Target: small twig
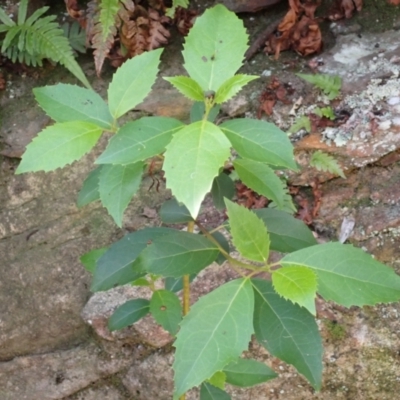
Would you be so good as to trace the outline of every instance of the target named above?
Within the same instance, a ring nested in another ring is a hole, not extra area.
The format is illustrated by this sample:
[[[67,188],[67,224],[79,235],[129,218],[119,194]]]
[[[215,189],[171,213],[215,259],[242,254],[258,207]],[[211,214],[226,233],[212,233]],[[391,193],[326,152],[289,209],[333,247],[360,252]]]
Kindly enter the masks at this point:
[[[279,21],[271,24],[261,33],[245,53],[245,59],[248,61],[254,56],[265,43],[267,39],[277,28],[280,22]]]

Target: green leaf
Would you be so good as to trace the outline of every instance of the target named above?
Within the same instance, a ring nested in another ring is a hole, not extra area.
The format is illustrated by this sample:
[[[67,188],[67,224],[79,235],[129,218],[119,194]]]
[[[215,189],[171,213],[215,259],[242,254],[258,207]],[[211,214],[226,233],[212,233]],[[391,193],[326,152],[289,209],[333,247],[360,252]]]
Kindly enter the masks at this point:
[[[326,74],[314,74],[316,75],[297,73],[296,75],[308,82],[313,84],[324,92],[324,94],[328,96],[328,99],[332,100],[338,96],[342,85],[341,78],[338,76],[334,76]]]
[[[0,19],[3,23],[4,24],[9,27],[15,26],[16,24],[6,13],[3,9],[3,8],[0,7]]]
[[[297,170],[298,169],[293,157],[293,147],[286,134],[273,124],[264,121],[243,118],[226,121],[220,127],[232,144],[232,145],[241,157],[256,161],[263,162],[276,166]]]
[[[362,250],[349,245],[344,245],[340,243],[327,243],[306,248],[287,255],[281,261],[281,266],[291,266],[298,265],[311,268],[318,276],[318,292],[327,300],[331,300],[346,307],[355,306],[374,305],[378,303],[394,302],[400,300],[400,277],[390,268],[378,262]]]
[[[215,103],[219,104],[224,102],[235,96],[243,87],[253,80],[258,79],[259,76],[248,75],[242,74],[238,74],[226,80],[218,89],[215,95]]]
[[[113,124],[113,119],[108,109],[106,102],[93,90],[84,88],[74,85],[60,83],[52,86],[48,86],[32,89],[36,99],[42,108],[51,118],[57,122],[80,121],[88,122],[96,125],[104,129],[111,129]]]
[[[300,305],[308,310],[312,315],[316,316],[315,301],[317,286],[317,275],[309,268],[298,266],[285,266],[285,268],[281,268],[272,272],[272,281],[275,291],[284,298]]]
[[[164,77],[164,79],[171,83],[177,90],[190,99],[196,101],[203,102],[205,98],[203,89],[200,86],[196,81],[189,77],[183,76],[177,76],[173,77]]]
[[[175,344],[176,350],[173,368],[175,372],[175,389],[174,398],[177,398],[188,390],[213,376],[214,373],[221,370],[230,362],[237,359],[248,346],[253,330],[252,318],[254,303],[254,297],[249,279],[237,279],[221,286],[212,292],[202,297],[192,307],[189,313],[183,320]]]
[[[27,172],[34,172],[42,170],[46,172],[60,168],[77,160],[92,149],[102,134],[102,129],[95,125],[87,122],[76,121],[72,122],[57,123],[54,125],[46,128],[28,145],[20,163],[16,171],[16,175]]]
[[[166,277],[164,287],[165,285],[165,289],[175,293],[183,289],[183,279],[182,277],[176,278],[170,277]],[[189,277],[189,282],[192,282],[197,275],[192,273]]]
[[[259,194],[264,196],[276,203],[278,207],[283,207],[285,191],[284,186],[281,180],[269,166],[259,162],[247,159],[238,159],[233,162],[234,167],[243,183],[250,188]]]
[[[117,308],[111,316],[108,321],[108,327],[110,331],[119,330],[124,328],[133,324],[148,314],[150,310],[150,302],[145,299],[134,299],[126,302],[122,305]]]
[[[316,390],[320,389],[322,377],[322,355],[323,351],[321,338],[314,317],[305,309],[282,298],[274,291],[271,283],[265,280],[257,279],[252,279],[252,283],[254,288],[255,304],[254,315],[254,326],[256,337],[259,343],[267,349],[272,356],[277,357],[286,362],[294,366],[298,372],[304,375]]]
[[[323,171],[327,171],[333,174],[339,175],[341,178],[347,179],[342,169],[339,165],[335,158],[319,150],[314,152],[310,160],[310,165],[318,170]]]
[[[297,212],[297,209],[293,202],[292,196],[288,193],[288,189],[287,186],[284,190],[285,192],[283,198],[283,205],[279,206],[274,202],[273,201],[268,204],[268,208],[277,210],[282,211],[291,215],[296,212]]]
[[[27,13],[28,4],[28,0],[21,0],[19,4],[18,15],[17,23],[18,25],[22,25],[25,21]]]
[[[98,164],[129,164],[145,160],[159,154],[163,153],[167,144],[171,141],[172,135],[184,125],[176,119],[164,117],[144,117],[135,121],[126,123],[118,130],[117,134],[112,137],[106,149],[95,162]]]
[[[175,231],[173,229],[165,228],[147,228],[131,233],[112,245],[102,257],[98,260],[96,269],[93,278],[91,289],[93,292],[111,289],[115,286],[123,285],[134,281],[145,274],[145,271],[138,270],[133,268],[133,264],[139,255],[148,245],[153,240],[157,237],[168,234]]]
[[[107,209],[109,213],[113,218],[116,224],[121,228],[123,214],[130,201],[139,188],[142,178],[144,164],[141,161],[134,164],[122,165],[104,165],[101,170],[99,178],[99,191],[101,202]]]
[[[215,7],[207,9],[202,16],[197,18],[186,39],[183,52],[182,52],[185,62],[184,66],[191,78],[198,82],[204,91],[212,90],[216,92],[225,81],[233,76],[238,69],[242,66],[244,54],[247,49],[248,36],[241,20],[233,13],[229,11],[222,5],[216,5]]]
[[[190,113],[190,121],[191,123],[196,122],[202,120],[205,112],[205,106],[204,102],[195,102],[192,107]],[[214,105],[209,112],[207,120],[210,122],[214,122],[220,110],[220,105]]]
[[[219,233],[218,231],[211,234],[218,243],[225,251],[225,252],[229,254],[230,252],[230,246],[228,241],[224,235],[220,232]],[[221,264],[226,261],[226,257],[220,252],[216,260],[215,260],[218,264],[222,265]]]
[[[159,324],[172,335],[176,335],[179,329],[179,325],[182,319],[182,307],[179,298],[175,294],[170,291],[166,290],[158,290],[153,293],[150,303],[150,311],[155,320]]]
[[[174,231],[174,233],[155,239],[152,244],[145,249],[141,254],[139,260],[141,267],[148,272],[167,277],[180,277],[184,275],[196,274],[209,265],[216,259],[219,253],[217,246],[204,237],[200,235],[182,231]]]
[[[333,110],[332,107],[328,106],[322,108],[318,107],[313,110],[313,113],[318,116],[322,118],[323,117],[327,118],[331,120],[335,120],[335,115]]]
[[[211,190],[212,199],[214,204],[217,209],[224,209],[225,205],[224,198],[231,200],[235,194],[235,186],[233,181],[228,175],[222,172],[214,179]]]
[[[265,208],[252,211],[260,218],[261,218],[267,227],[271,242],[271,250],[278,251],[284,253],[288,253],[318,244],[309,228],[300,220],[297,219],[283,211]]]
[[[80,259],[81,262],[84,266],[87,271],[93,274],[96,268],[96,264],[97,262],[101,257],[108,249],[107,247],[102,247],[104,248],[95,249],[88,252],[81,256]]]
[[[302,129],[304,129],[308,132],[311,132],[311,122],[309,117],[304,115],[296,119],[295,123],[292,125],[288,131],[290,133],[296,133]]]
[[[172,140],[168,145],[165,154],[164,169],[167,181],[167,186],[172,192],[178,201],[184,204],[188,209],[193,218],[197,217],[202,202],[206,193],[210,191],[214,177],[217,176],[220,168],[229,157],[230,153],[230,144],[219,128],[215,125],[207,121],[198,121],[183,128],[175,134]]]
[[[272,369],[265,364],[256,360],[239,358],[238,360],[227,365],[223,370],[226,376],[227,383],[237,386],[242,387],[249,387],[266,382],[278,376]]]
[[[269,236],[265,225],[262,220],[249,210],[239,205],[228,200],[225,200],[231,231],[233,243],[242,256],[254,261],[264,262],[268,261],[270,243]]]
[[[65,36],[67,37],[70,44],[73,49],[78,52],[82,53],[86,53],[87,50],[86,45],[86,32],[76,20],[71,23],[65,22],[61,27]],[[107,110],[108,112],[108,107]]]
[[[208,378],[208,383],[222,390],[224,390],[225,387],[226,377],[225,373],[221,371],[217,371],[209,380]]]
[[[194,221],[190,214],[187,208],[183,204],[179,204],[175,198],[173,198],[163,203],[160,209],[159,214],[162,222],[166,224],[177,224],[189,222]]]
[[[131,283],[132,286],[142,286],[149,287],[151,286],[151,282],[145,277],[140,277]]]
[[[205,382],[201,384],[200,393],[200,400],[231,400],[231,399],[230,395],[223,390],[209,383]]]
[[[143,53],[127,61],[116,71],[110,84],[108,90],[109,109],[112,116],[116,119],[120,117],[127,112],[142,102],[149,93],[156,79],[159,61],[163,49],[158,49]]]
[[[100,199],[99,188],[99,179],[102,166],[95,168],[95,170],[91,171],[85,180],[81,189],[78,195],[77,206],[82,207],[92,202]]]

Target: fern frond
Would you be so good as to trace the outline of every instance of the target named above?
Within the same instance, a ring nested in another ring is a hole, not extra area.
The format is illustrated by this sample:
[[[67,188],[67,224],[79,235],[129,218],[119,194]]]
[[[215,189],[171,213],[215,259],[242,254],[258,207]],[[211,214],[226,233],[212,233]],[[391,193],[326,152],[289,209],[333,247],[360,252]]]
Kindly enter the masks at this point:
[[[82,82],[85,86],[90,87],[88,80],[74,58],[73,51],[68,40],[64,35],[58,24],[54,21],[56,16],[49,16],[40,18],[43,13],[47,11],[48,7],[43,7],[38,10],[22,24],[10,26],[6,34],[0,51],[14,62],[18,61],[31,65],[42,65],[42,60],[46,58],[59,63],[65,67]]]
[[[333,174],[338,175],[346,180],[346,177],[342,169],[339,165],[337,161],[331,156],[319,150],[314,152],[310,160],[310,165],[318,170],[323,171],[327,171]]]
[[[86,35],[85,28],[84,30],[76,20],[71,24],[67,22],[62,25],[62,27],[64,34],[68,39],[71,46],[75,51],[82,53],[86,53]]]
[[[17,25],[22,25],[25,21],[27,13],[28,5],[28,0],[21,0],[19,5],[18,14]]]
[[[101,0],[99,9],[100,11],[99,22],[101,26],[102,34],[102,41],[105,42],[108,38],[110,34],[115,35],[115,26],[118,12],[121,6],[120,1],[118,0]]]
[[[314,75],[298,73],[299,74],[295,74],[308,82],[313,84],[324,92],[324,94],[328,96],[328,99],[332,100],[337,97],[341,88],[341,84],[342,84],[340,76],[334,76],[326,74],[316,74]]]

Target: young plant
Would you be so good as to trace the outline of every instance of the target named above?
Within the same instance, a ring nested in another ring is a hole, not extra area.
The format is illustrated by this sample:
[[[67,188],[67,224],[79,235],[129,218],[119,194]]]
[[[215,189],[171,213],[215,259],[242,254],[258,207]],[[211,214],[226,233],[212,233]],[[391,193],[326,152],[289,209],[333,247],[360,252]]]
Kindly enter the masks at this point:
[[[327,96],[329,100],[335,99],[339,94],[341,87],[342,82],[340,76],[334,76],[326,74],[316,74],[314,75],[298,73],[297,76],[314,85],[323,91],[323,93]]]
[[[264,363],[241,358],[253,335],[272,355],[294,366],[317,390],[321,387],[322,367],[322,342],[315,319],[315,294],[347,307],[397,301],[400,297],[400,278],[389,268],[379,263],[360,249],[338,243],[317,244],[312,234],[303,223],[279,208],[285,208],[287,191],[273,170],[287,168],[296,169],[292,146],[286,134],[268,122],[243,118],[230,120],[218,125],[213,122],[216,107],[233,96],[256,76],[234,75],[242,64],[248,38],[241,21],[220,4],[199,17],[186,40],[183,55],[188,76],[165,78],[181,92],[195,102],[188,126],[173,118],[147,116],[119,126],[119,118],[140,103],[149,92],[156,78],[161,49],[145,53],[126,62],[115,74],[108,89],[108,104],[91,90],[63,84],[35,89],[34,93],[39,104],[56,122],[42,131],[27,149],[16,172],[50,171],[77,160],[94,146],[104,130],[114,133],[106,149],[95,162],[97,167],[87,178],[77,200],[80,206],[99,199],[120,227],[124,210],[139,186],[144,169],[158,162],[165,172],[166,183],[175,197],[162,205],[159,215],[165,224],[187,223],[187,231],[163,227],[147,228],[130,233],[107,249],[99,249],[84,255],[82,260],[93,274],[92,291],[101,291],[129,283],[148,286],[152,293],[151,299],[132,299],[117,309],[108,321],[111,331],[134,323],[148,313],[175,337],[175,378],[174,399],[184,399],[186,391],[201,384],[200,399],[230,399],[224,390],[225,382],[245,388],[275,378],[276,373]],[[239,276],[200,298],[189,311],[189,283],[204,268],[225,258]],[[232,182],[223,169],[228,160],[246,186],[272,200],[277,208],[252,211],[232,202]],[[203,199],[210,190],[218,206],[225,205],[229,219],[229,233],[242,260],[231,257],[226,237],[219,232],[227,227],[205,227],[198,220]],[[285,254],[279,262],[268,262],[271,250]],[[165,277],[165,288],[157,291],[153,281]],[[183,308],[175,293],[183,287]],[[271,281],[255,277],[261,273],[272,276]],[[192,233],[196,224],[202,234]],[[232,157],[231,148],[238,156]]]
[[[4,37],[0,42],[2,44],[1,49],[1,53],[8,57],[13,62],[18,61],[32,66],[42,65],[42,60],[46,58],[59,63],[65,67],[87,87],[91,87],[82,70],[74,58],[73,51],[68,40],[64,35],[63,31],[55,20],[57,16],[50,16],[42,17],[50,7],[42,7],[36,10],[31,16],[27,18],[28,0],[21,0],[18,11],[17,22],[14,22],[0,7],[0,33],[6,33]]]

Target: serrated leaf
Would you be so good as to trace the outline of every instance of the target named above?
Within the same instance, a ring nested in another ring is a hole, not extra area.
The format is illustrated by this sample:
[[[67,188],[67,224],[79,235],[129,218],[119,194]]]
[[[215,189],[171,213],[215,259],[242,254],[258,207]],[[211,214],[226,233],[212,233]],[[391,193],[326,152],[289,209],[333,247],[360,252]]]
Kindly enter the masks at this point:
[[[235,194],[235,186],[232,180],[228,175],[223,172],[221,172],[214,180],[212,185],[211,192],[212,197],[214,205],[217,209],[224,209],[225,205],[224,198],[231,200]]]
[[[120,117],[127,112],[142,102],[149,93],[158,73],[158,66],[163,49],[158,49],[143,53],[127,61],[114,73],[112,81],[109,86],[108,91],[109,110],[112,116],[116,119]]]
[[[223,370],[226,376],[226,382],[233,385],[241,387],[249,387],[263,383],[268,381],[278,376],[272,369],[265,364],[256,360],[239,358],[238,360],[227,365]]]
[[[82,207],[92,202],[100,199],[99,188],[99,178],[101,170],[101,166],[94,169],[96,170],[91,171],[85,180],[81,189],[78,195],[77,206]]]
[[[131,233],[112,245],[102,257],[98,260],[96,269],[93,277],[91,291],[99,291],[111,289],[115,286],[123,285],[134,281],[145,274],[145,271],[138,270],[133,268],[133,264],[142,251],[147,247],[149,243],[157,237],[175,232],[169,228],[147,228]]]
[[[205,382],[201,385],[200,392],[200,400],[231,400],[231,396],[223,390],[209,383]]]
[[[109,111],[106,102],[97,93],[90,89],[80,87],[75,85],[59,83],[57,85],[34,88],[33,91],[36,99],[41,107],[51,118],[57,122],[82,121],[92,123],[104,129],[111,129],[113,123],[113,119]]]
[[[262,220],[257,217],[253,212],[226,199],[225,201],[232,237],[232,241],[235,246],[242,256],[254,261],[264,262],[268,261],[270,243],[269,236],[265,225]]]
[[[162,222],[166,224],[177,224],[189,222],[194,221],[190,214],[187,208],[183,204],[179,204],[175,198],[173,198],[163,203],[160,209],[159,214]]]
[[[318,390],[321,386],[322,374],[322,355],[323,351],[321,338],[314,318],[307,310],[280,297],[273,289],[271,282],[259,279],[252,279],[255,299],[254,322],[255,335],[259,343],[265,347],[273,357],[277,357],[286,362],[294,366],[298,372],[305,376],[314,388]]]
[[[208,379],[208,383],[222,390],[224,390],[225,386],[226,377],[225,373],[221,371],[217,371],[212,377]]]
[[[293,156],[293,147],[286,134],[275,125],[265,121],[242,118],[227,121],[219,126],[226,135],[234,148],[241,157],[249,159],[295,170],[298,169]]]
[[[20,163],[16,171],[16,175],[27,172],[34,172],[42,170],[46,172],[63,167],[79,159],[86,153],[92,149],[102,134],[102,129],[96,125],[90,123],[79,121],[71,122],[57,123],[54,125],[46,128],[28,145]]]
[[[106,149],[95,162],[98,164],[130,164],[145,160],[159,154],[163,153],[167,144],[171,141],[173,134],[184,126],[181,122],[173,118],[161,117],[144,117],[135,121],[126,123],[118,130],[117,134],[112,137]]]
[[[196,101],[203,102],[205,98],[203,90],[197,82],[191,78],[186,76],[178,76],[174,77],[164,77],[164,79],[171,83],[177,90],[185,96],[192,100]]]
[[[192,107],[190,111],[190,121],[191,123],[196,122],[202,120],[205,112],[205,106],[204,102],[195,102]],[[210,122],[214,122],[220,110],[220,105],[214,105],[211,109],[208,115],[207,120]]]
[[[258,194],[262,195],[275,202],[278,207],[283,207],[284,197],[285,193],[284,186],[281,180],[270,167],[265,164],[255,161],[247,159],[236,159],[233,163],[235,169],[243,183]]]
[[[296,119],[295,123],[292,125],[288,131],[290,133],[296,133],[302,129],[304,129],[308,132],[312,131],[311,130],[311,122],[309,117],[304,115]]]
[[[111,316],[108,321],[108,327],[110,331],[119,330],[124,328],[133,324],[148,314],[150,310],[150,304],[149,300],[143,299],[134,299],[126,302],[122,305],[117,308]]]
[[[99,189],[100,199],[103,205],[119,227],[122,227],[122,220],[124,211],[139,188],[142,178],[143,170],[144,166],[142,162],[138,162],[134,164],[122,165],[104,165],[100,171],[99,180]]]
[[[215,103],[219,104],[229,100],[233,97],[245,86],[250,82],[255,79],[259,78],[259,76],[240,74],[238,74],[226,80],[218,89],[215,95]]]
[[[298,266],[285,266],[285,268],[281,268],[272,272],[272,281],[275,291],[284,298],[300,305],[308,310],[312,315],[316,316],[315,301],[317,286],[317,276],[310,268]]]
[[[297,212],[297,209],[293,202],[292,196],[288,193],[288,189],[286,187],[284,190],[285,192],[283,198],[283,205],[279,206],[274,202],[273,201],[268,204],[268,208],[275,209],[281,211],[283,211],[291,215]]]
[[[173,277],[177,278],[185,275],[196,274],[204,268],[211,264],[217,257],[219,253],[217,246],[201,235],[180,231],[174,231],[174,233],[155,239],[151,245],[146,248],[140,255],[139,260],[141,267],[148,272],[167,277]]]
[[[214,373],[221,370],[230,362],[237,359],[248,346],[253,330],[252,318],[254,303],[254,297],[249,279],[237,279],[221,286],[212,292],[202,297],[192,307],[190,312],[183,320],[174,345],[176,349],[173,368],[175,372],[175,385],[174,400],[191,388],[212,377]]]
[[[297,251],[287,255],[281,260],[281,266],[298,265],[311,268],[318,276],[318,292],[327,300],[331,300],[346,307],[355,306],[373,305],[379,303],[392,302],[400,300],[400,277],[390,268],[378,262],[362,250],[349,245],[344,245],[340,243],[326,243]]]
[[[96,264],[97,262],[101,257],[108,249],[107,247],[102,247],[104,248],[95,249],[88,252],[81,256],[80,259],[81,262],[84,266],[87,271],[93,274],[96,268]]]
[[[313,84],[324,92],[324,94],[328,96],[328,99],[332,100],[337,97],[341,88],[342,83],[340,77],[326,74],[314,74],[316,75],[297,73],[296,75],[308,82]]]
[[[159,324],[173,336],[178,332],[179,328],[179,324],[182,319],[182,307],[179,299],[173,292],[166,290],[158,290],[153,293],[150,303],[150,311],[155,320]]]
[[[271,250],[278,251],[284,253],[288,253],[318,244],[309,228],[300,220],[295,218],[291,215],[283,211],[271,209],[260,209],[252,211],[266,224],[268,232],[270,236],[271,244]]]
[[[168,145],[165,154],[164,169],[167,182],[167,186],[172,192],[178,201],[184,204],[188,209],[193,218],[197,217],[202,202],[206,193],[210,191],[214,177],[217,176],[220,168],[229,157],[230,153],[230,144],[225,136],[217,126],[207,121],[202,120],[191,124],[183,128],[175,134],[172,140]]]
[[[310,165],[318,170],[323,171],[327,171],[333,174],[339,175],[341,178],[347,179],[343,171],[336,160],[331,156],[319,150],[314,152],[310,160]]]
[[[241,20],[233,13],[229,11],[222,5],[216,5],[215,7],[207,9],[202,16],[197,18],[186,39],[182,53],[185,61],[184,66],[190,77],[199,83],[199,84],[204,91],[212,91],[216,92],[223,83],[229,78],[233,76],[238,69],[242,66],[244,54],[247,49],[248,36]]]

